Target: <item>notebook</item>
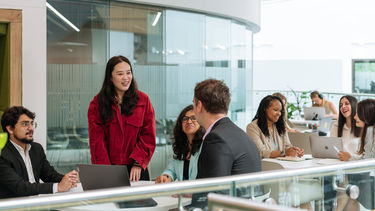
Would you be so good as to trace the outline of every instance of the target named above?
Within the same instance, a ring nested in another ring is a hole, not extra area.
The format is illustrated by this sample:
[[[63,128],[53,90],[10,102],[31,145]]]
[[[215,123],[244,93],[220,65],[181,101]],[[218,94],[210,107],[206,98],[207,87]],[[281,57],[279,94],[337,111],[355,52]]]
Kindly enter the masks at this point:
[[[317,136],[310,136],[310,143],[312,155],[315,158],[334,158],[338,159],[338,151],[342,151],[343,149],[342,138],[333,137]]]
[[[128,171],[126,165],[98,165],[82,164],[78,164],[77,169],[79,173],[80,180],[84,191],[100,189],[126,186],[130,186]],[[129,201],[122,201],[116,203],[119,208],[127,208],[148,207],[152,207],[157,206],[157,202],[150,198],[146,198],[148,199],[144,199]]]

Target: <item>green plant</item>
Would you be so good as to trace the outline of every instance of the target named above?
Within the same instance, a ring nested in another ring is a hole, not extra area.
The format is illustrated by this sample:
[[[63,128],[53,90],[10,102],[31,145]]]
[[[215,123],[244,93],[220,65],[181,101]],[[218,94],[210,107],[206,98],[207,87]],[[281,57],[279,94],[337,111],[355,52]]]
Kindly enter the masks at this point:
[[[287,117],[288,119],[292,116],[295,111],[298,111],[300,115],[302,111],[302,108],[308,103],[309,95],[310,91],[303,91],[298,93],[292,89],[291,90],[291,91],[295,97],[296,101],[295,103],[289,103],[288,101],[287,108]]]

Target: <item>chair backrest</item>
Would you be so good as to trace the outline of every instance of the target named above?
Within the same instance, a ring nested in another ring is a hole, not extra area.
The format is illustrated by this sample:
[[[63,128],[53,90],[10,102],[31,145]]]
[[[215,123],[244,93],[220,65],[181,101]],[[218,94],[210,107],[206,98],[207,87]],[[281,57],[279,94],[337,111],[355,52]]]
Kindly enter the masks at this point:
[[[262,167],[262,171],[266,171],[275,170],[284,169],[284,167],[280,164],[276,162],[269,161],[264,159],[262,159],[261,163]]]
[[[309,138],[312,134],[313,135],[317,136],[317,134],[313,133],[299,133],[289,132],[288,134],[291,144],[294,146],[304,149],[304,153],[307,154],[311,154],[311,150]]]

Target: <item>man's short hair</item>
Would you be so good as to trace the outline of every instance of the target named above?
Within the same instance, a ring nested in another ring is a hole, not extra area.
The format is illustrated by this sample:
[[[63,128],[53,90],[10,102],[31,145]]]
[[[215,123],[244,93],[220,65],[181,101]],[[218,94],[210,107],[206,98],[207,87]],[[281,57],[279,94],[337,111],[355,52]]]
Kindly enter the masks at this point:
[[[214,79],[208,79],[201,82],[197,83],[194,90],[194,98],[197,100],[201,101],[206,111],[213,114],[223,113],[227,114],[229,106],[230,102],[230,93],[229,89],[223,81],[221,81]]]
[[[34,120],[35,118],[35,114],[24,107],[22,106],[14,106],[5,110],[2,116],[1,120],[1,124],[3,131],[9,133],[6,128],[8,126],[14,127],[18,121],[20,116],[24,114],[28,116],[30,118]]]

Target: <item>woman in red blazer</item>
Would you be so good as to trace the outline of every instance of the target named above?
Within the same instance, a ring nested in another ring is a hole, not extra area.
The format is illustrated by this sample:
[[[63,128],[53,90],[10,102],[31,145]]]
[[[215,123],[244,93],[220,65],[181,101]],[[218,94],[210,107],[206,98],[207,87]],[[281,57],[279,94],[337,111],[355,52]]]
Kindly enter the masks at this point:
[[[88,111],[89,137],[91,160],[93,164],[122,165],[128,165],[129,176],[131,181],[146,180],[150,179],[146,168],[150,161],[155,149],[155,116],[153,107],[147,95],[137,89],[136,81],[133,77],[133,71],[129,60],[122,56],[114,56],[107,63],[104,81],[101,90],[90,103]]]

